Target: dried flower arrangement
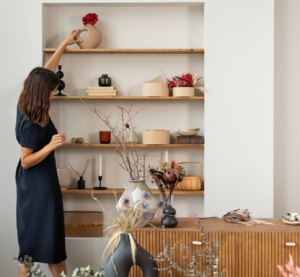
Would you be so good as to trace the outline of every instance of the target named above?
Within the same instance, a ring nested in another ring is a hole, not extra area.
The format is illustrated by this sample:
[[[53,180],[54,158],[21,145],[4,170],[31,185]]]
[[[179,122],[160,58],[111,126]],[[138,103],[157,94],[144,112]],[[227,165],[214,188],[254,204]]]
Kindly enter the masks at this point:
[[[82,20],[83,25],[86,26],[88,24],[95,25],[98,21],[98,15],[95,13],[89,13],[83,17]]]
[[[167,83],[169,88],[180,87],[194,87],[201,78],[196,78],[197,74],[197,73],[193,75],[190,73],[185,73],[187,74],[183,74],[180,76],[176,76],[172,77],[172,80],[167,79]]]
[[[289,260],[286,264],[285,266],[287,270],[287,272],[285,271],[283,266],[279,265],[277,265],[278,268],[281,273],[284,277],[300,277],[300,269],[299,267],[294,265],[294,262],[291,254],[289,254]]]
[[[185,176],[185,172],[183,167],[177,165],[175,161],[172,161],[170,166],[170,164],[166,162],[164,163],[160,162],[162,168],[158,169],[154,169],[153,167],[150,167],[149,172],[152,177],[153,182],[156,184],[162,196],[165,205],[169,205],[170,203],[173,192],[179,182],[180,183],[183,179],[184,174]]]
[[[128,141],[130,131],[136,129],[133,125],[132,121],[137,114],[147,107],[142,108],[132,115],[132,103],[130,100],[130,105],[128,110],[121,106],[115,105],[119,110],[119,119],[115,126],[112,125],[110,121],[110,116],[106,115],[97,109],[97,104],[93,105],[89,105],[88,102],[83,99],[80,100],[101,119],[106,125],[110,130],[113,138],[115,142],[118,146],[115,150],[116,154],[121,158],[122,163],[119,164],[124,170],[128,172],[130,180],[136,180],[145,179],[145,159],[149,151],[149,150],[144,153],[138,153],[139,149],[135,147],[135,143]]]
[[[173,274],[174,269],[183,276],[190,277],[202,277],[209,276],[222,277],[225,272],[225,268],[220,272],[218,272],[218,262],[217,251],[219,246],[219,242],[215,242],[214,232],[211,237],[208,237],[199,219],[197,219],[197,229],[201,232],[203,248],[196,252],[197,253],[192,252],[191,248],[183,244],[176,243],[170,248],[166,245],[165,238],[166,234],[164,226],[162,227],[163,243],[163,251],[158,254],[155,258],[156,263],[164,263],[165,267],[158,268],[158,271],[167,271],[171,277]],[[178,245],[182,254],[183,263],[183,267],[180,267],[174,260],[176,248]],[[197,260],[200,256],[201,261]]]
[[[253,219],[250,215],[250,213],[247,208],[246,210],[237,209],[232,211],[231,211],[222,216],[222,218],[226,221],[230,223],[234,223],[243,224],[248,226],[252,226],[255,224],[273,224],[271,223],[263,220],[257,219]]]

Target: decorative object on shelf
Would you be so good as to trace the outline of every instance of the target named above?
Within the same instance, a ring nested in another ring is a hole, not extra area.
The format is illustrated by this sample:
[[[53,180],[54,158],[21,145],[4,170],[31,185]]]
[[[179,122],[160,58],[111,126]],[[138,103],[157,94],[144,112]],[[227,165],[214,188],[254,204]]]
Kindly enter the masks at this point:
[[[72,138],[71,141],[71,143],[79,144],[83,144],[84,143],[84,139],[82,138]]]
[[[181,130],[176,131],[176,133],[182,136],[193,136],[197,134],[199,132],[200,128],[192,128],[187,131],[179,131]]]
[[[106,190],[107,188],[108,187],[103,187],[101,181],[102,183],[102,173],[103,175],[102,170],[102,156],[100,153],[99,158],[99,168],[98,175],[99,185],[98,187],[94,187],[95,190]]]
[[[147,211],[147,216],[150,220],[154,217],[156,213],[158,208],[157,206],[157,202],[155,198],[152,194],[150,189],[149,188],[146,183],[146,180],[130,180],[128,185],[125,188],[124,192],[119,199],[119,200],[117,204],[117,209],[121,212],[125,209],[126,212],[127,207],[124,207],[124,202],[128,201],[131,203],[135,203],[141,199],[143,200],[141,203],[141,207]],[[147,223],[143,218],[139,218],[136,222],[136,226],[134,227],[143,227],[148,224]]]
[[[173,89],[173,97],[189,97],[194,96],[195,86],[202,77],[198,78],[197,77],[197,72],[194,76],[190,73],[182,74],[179,73],[178,68],[176,65],[176,76],[172,77],[172,80],[167,79],[167,83],[169,88]]]
[[[140,141],[135,131],[134,130],[130,130],[128,135],[125,139],[125,142],[128,143],[132,143],[139,144]]]
[[[176,136],[175,139],[175,143],[178,144],[204,144],[204,136],[185,136],[179,135],[181,136]]]
[[[185,174],[184,168],[181,166],[176,164],[175,161],[172,161],[171,164],[165,162],[161,162],[161,168],[159,169],[155,169],[152,167],[150,167],[149,172],[152,177],[153,180],[161,193],[163,201],[163,206],[160,202],[159,206],[163,209],[168,206],[171,206],[171,201],[173,192],[177,185],[182,181]],[[163,216],[167,215],[168,216],[175,216],[176,212],[176,210],[174,214],[174,215],[166,213],[165,214],[163,210]],[[175,220],[173,220],[169,219],[169,221],[175,222]]]
[[[278,265],[277,266],[279,270],[282,275],[282,276],[287,277],[300,277],[300,267],[296,266],[295,265],[291,254],[289,254],[289,260],[286,264],[285,266],[287,270],[287,272],[285,271],[284,266]]]
[[[170,131],[168,130],[159,129],[157,130],[146,130],[142,132],[142,138],[143,144],[170,144]]]
[[[99,131],[99,139],[100,143],[105,144],[109,144],[111,141],[111,131]]]
[[[97,201],[102,209],[112,221],[110,225],[106,230],[108,231],[107,237],[111,237],[104,251],[102,262],[105,260],[107,251],[113,247],[110,256],[106,259],[105,270],[105,274],[109,276],[127,276],[132,265],[137,264],[142,268],[144,276],[158,276],[157,265],[153,258],[149,253],[137,244],[133,236],[133,232],[140,224],[138,223],[142,221],[146,224],[153,226],[150,222],[150,206],[148,201],[151,196],[150,192],[144,192],[140,199],[134,202],[128,198],[124,198],[122,202],[122,208],[117,217],[113,215],[116,213],[109,212],[105,209],[100,201],[92,194],[92,198]],[[112,232],[113,236],[108,236]]]
[[[86,92],[88,95],[89,96],[117,96],[117,91],[114,86],[109,86],[107,87],[88,87],[86,91]]]
[[[82,22],[84,26],[80,31],[76,39],[81,39],[82,41],[78,43],[77,43],[80,48],[85,49],[90,49],[97,48],[100,44],[102,39],[102,35],[99,29],[95,26],[94,26],[98,21],[98,15],[94,13],[89,13],[82,18]],[[87,34],[83,37],[79,35],[84,32],[85,33]]]
[[[172,228],[177,226],[178,225],[178,221],[176,217],[175,218],[176,212],[176,211],[171,205],[167,205],[163,210],[163,217],[161,221],[162,226],[166,227],[167,228]]]
[[[154,259],[158,264],[158,266],[161,261],[163,263],[163,267],[158,267],[158,272],[168,272],[170,276],[198,277],[211,276],[218,277],[222,277],[225,272],[224,268],[220,273],[218,267],[219,261],[217,251],[219,247],[219,243],[215,239],[215,235],[214,231],[210,236],[205,232],[203,227],[199,219],[197,219],[196,224],[197,224],[197,228],[201,234],[201,240],[200,245],[205,245],[205,247],[197,248],[197,252],[193,252],[193,248],[189,245],[185,245],[179,241],[176,242],[172,245],[167,245],[166,242],[170,240],[166,238],[166,234],[171,234],[166,232],[164,227],[162,227],[162,234],[163,250],[159,253],[158,253]],[[182,257],[183,262],[181,267],[180,264],[176,259],[176,257]],[[193,245],[194,243],[198,244],[198,241],[193,241]]]
[[[78,189],[85,189],[85,180],[83,178],[84,174],[86,171],[89,165],[90,159],[88,158],[85,164],[82,174],[80,174],[74,169],[70,163],[68,163],[74,172],[79,176],[78,185]]]
[[[199,162],[180,162],[179,161],[178,166],[185,164],[194,164],[199,165],[199,174],[198,176],[188,175],[187,173],[187,169],[185,166],[185,169],[186,171],[182,181],[177,185],[176,189],[180,190],[195,191],[201,190],[202,186],[202,164]]]
[[[63,94],[60,92],[65,88],[65,84],[64,81],[60,80],[64,77],[64,73],[61,71],[62,67],[61,65],[58,65],[58,72],[57,70],[56,74],[59,80],[59,83],[57,89],[59,92],[54,96],[67,96]]]
[[[230,223],[234,223],[243,224],[248,226],[252,226],[255,224],[273,224],[264,220],[256,219],[251,218],[250,213],[247,208],[246,210],[237,209],[232,211],[231,211],[222,216],[222,218],[226,221]]]
[[[69,188],[72,182],[72,178],[71,169],[69,168],[57,168],[57,170],[58,178],[61,189],[65,189]]]
[[[102,78],[101,76],[98,80],[98,83],[100,87],[111,87],[111,78],[107,76],[109,75],[107,74],[102,74]]]
[[[282,216],[282,221],[287,224],[292,225],[300,225],[300,214],[295,212],[291,213],[286,213],[286,215],[284,216]]]
[[[142,96],[169,96],[169,91],[168,86],[163,80],[162,76],[159,76],[142,84]]]

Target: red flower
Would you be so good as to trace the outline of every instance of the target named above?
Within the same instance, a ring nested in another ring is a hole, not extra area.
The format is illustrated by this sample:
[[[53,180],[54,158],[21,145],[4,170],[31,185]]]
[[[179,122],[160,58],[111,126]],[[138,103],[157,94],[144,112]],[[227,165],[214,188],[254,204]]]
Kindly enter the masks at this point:
[[[86,15],[82,18],[82,22],[85,27],[88,24],[95,25],[98,21],[98,15],[94,13],[90,13]]]
[[[168,84],[169,89],[170,88],[174,88],[175,87],[175,83],[173,81],[169,81]]]
[[[192,86],[193,84],[193,77],[190,73],[186,73],[188,74],[182,75],[181,80],[188,86]]]

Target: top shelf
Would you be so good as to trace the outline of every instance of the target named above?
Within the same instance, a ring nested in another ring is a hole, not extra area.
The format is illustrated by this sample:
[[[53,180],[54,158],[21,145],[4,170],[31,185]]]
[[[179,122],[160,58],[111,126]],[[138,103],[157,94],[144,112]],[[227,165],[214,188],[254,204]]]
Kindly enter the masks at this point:
[[[200,48],[188,49],[122,49],[102,48],[90,49],[68,48],[70,49],[65,49],[64,53],[69,54],[204,54],[204,49]],[[49,53],[49,54],[53,53],[58,49],[56,48],[43,48],[43,52],[45,53]]]

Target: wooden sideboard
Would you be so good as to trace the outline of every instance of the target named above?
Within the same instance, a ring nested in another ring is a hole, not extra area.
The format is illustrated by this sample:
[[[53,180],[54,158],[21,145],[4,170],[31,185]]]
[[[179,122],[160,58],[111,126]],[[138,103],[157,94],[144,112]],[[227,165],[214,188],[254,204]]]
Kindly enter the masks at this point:
[[[300,265],[300,226],[293,226],[285,224],[279,219],[263,219],[273,224],[271,225],[258,225],[248,226],[226,222],[222,219],[218,218],[206,218],[200,220],[208,236],[215,234],[215,239],[220,245],[217,252],[219,259],[219,271],[226,268],[225,277],[280,277],[281,275],[277,267],[278,264],[284,265],[288,260],[290,254],[292,254],[296,265]],[[179,224],[174,228],[166,229],[165,239],[168,246],[171,247],[176,243],[182,243],[188,246],[195,252],[204,245],[194,245],[191,241],[201,241],[201,234],[197,227],[195,218],[178,218]],[[154,220],[152,223],[157,227],[145,227],[136,229],[134,233],[136,241],[150,253],[154,257],[163,250],[162,235],[162,229],[158,221]],[[182,265],[182,253],[179,246],[175,254],[175,261]],[[129,276],[136,277],[143,276],[138,267],[133,267]],[[160,272],[159,277],[168,276],[167,272]],[[174,271],[173,276],[183,276]],[[287,243],[294,244],[294,246],[288,246]]]

